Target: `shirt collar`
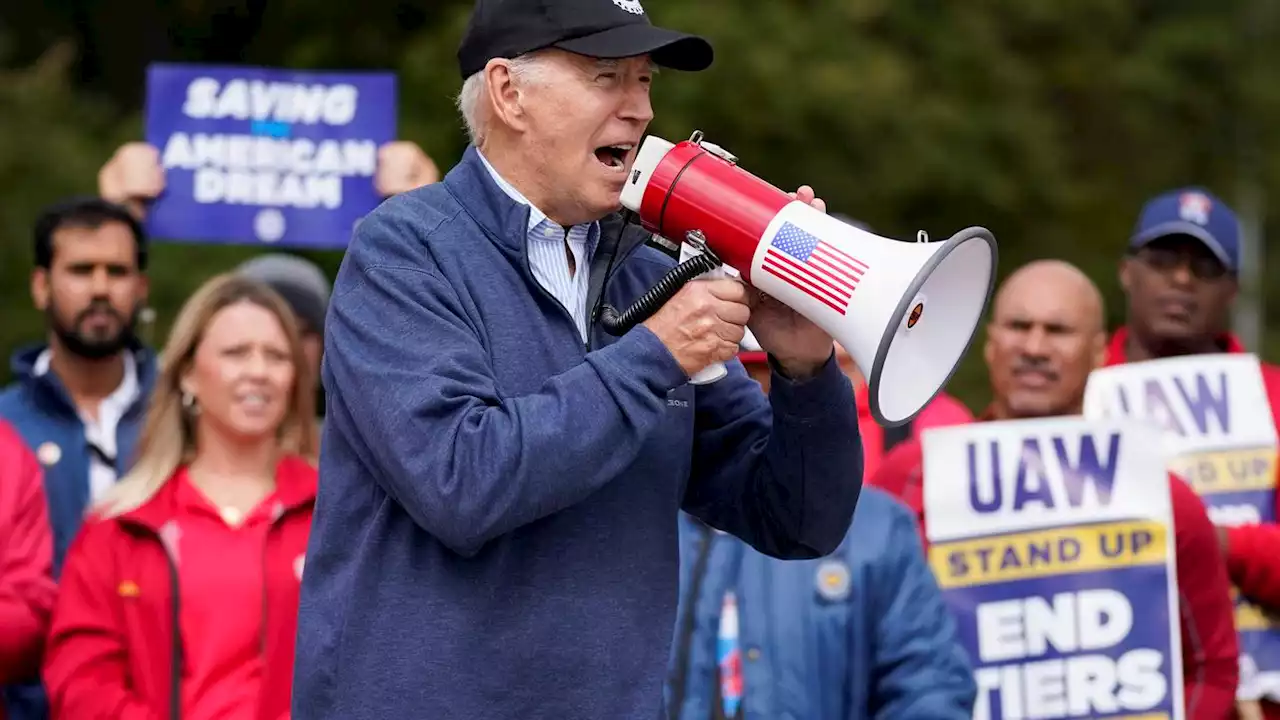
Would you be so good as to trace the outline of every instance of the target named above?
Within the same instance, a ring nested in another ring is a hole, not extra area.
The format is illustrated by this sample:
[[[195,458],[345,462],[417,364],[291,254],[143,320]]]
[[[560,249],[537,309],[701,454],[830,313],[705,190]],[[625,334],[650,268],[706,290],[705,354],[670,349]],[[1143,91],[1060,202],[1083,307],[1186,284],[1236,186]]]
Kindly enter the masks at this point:
[[[124,371],[122,380],[119,386],[101,402],[107,405],[112,406],[117,405],[123,407],[132,401],[139,391],[139,382],[137,370],[137,363],[131,352],[127,351],[122,353],[124,365]],[[32,373],[36,378],[47,374],[51,366],[52,348],[46,348],[37,357],[32,367]]]
[[[537,228],[545,223],[563,229],[552,221],[512,185],[503,178],[492,166],[482,152],[476,147],[476,154],[484,167],[496,184],[513,200],[528,207],[530,211],[528,223],[526,230],[532,236],[542,237],[541,233],[533,233]],[[580,226],[585,232],[589,245],[593,243],[598,231],[598,222],[593,222]]]

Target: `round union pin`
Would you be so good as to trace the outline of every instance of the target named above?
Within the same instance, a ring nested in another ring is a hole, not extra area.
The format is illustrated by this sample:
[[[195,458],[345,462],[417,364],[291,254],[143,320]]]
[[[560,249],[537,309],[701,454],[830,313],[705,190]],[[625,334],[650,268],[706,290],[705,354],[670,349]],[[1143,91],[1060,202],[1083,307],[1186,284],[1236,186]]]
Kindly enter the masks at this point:
[[[829,601],[840,601],[848,597],[851,589],[851,578],[849,566],[843,560],[827,559],[819,564],[816,575],[816,587],[820,596]]]
[[[44,466],[52,466],[59,462],[61,455],[61,450],[59,446],[52,442],[45,442],[40,445],[37,450],[37,458]]]

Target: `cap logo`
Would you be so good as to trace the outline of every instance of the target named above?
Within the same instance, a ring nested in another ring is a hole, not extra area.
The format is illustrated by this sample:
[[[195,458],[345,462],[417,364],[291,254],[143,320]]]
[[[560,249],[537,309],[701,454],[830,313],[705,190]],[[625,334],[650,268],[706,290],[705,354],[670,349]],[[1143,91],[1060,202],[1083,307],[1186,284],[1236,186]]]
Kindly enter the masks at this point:
[[[1212,208],[1212,201],[1202,193],[1183,193],[1179,198],[1179,216],[1183,220],[1201,225],[1206,225]]]
[[[611,0],[615,5],[625,11],[637,15],[644,15],[644,10],[639,0]]]

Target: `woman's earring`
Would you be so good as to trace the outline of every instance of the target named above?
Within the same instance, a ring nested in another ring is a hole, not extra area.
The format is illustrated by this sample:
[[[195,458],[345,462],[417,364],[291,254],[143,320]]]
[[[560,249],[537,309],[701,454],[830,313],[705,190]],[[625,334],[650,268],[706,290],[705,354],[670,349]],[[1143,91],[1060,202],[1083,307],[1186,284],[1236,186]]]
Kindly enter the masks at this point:
[[[196,405],[196,398],[192,393],[184,389],[181,394],[181,401],[184,409],[193,414],[197,413],[198,409]]]

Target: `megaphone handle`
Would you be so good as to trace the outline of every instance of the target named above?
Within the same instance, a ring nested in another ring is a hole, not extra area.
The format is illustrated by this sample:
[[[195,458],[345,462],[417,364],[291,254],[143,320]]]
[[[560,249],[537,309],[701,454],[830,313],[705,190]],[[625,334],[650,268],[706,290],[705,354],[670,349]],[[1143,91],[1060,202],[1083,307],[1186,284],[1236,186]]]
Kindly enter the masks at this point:
[[[711,383],[719,380],[727,375],[727,367],[722,363],[715,363],[694,374],[689,381],[691,385],[702,385]]]
[[[705,385],[719,380],[727,375],[727,369],[723,363],[714,363],[699,371],[690,378],[689,383],[693,385]],[[693,257],[703,254],[702,249],[685,240],[681,245],[680,262],[684,262]],[[699,276],[699,278],[713,279],[731,277],[723,264]]]

